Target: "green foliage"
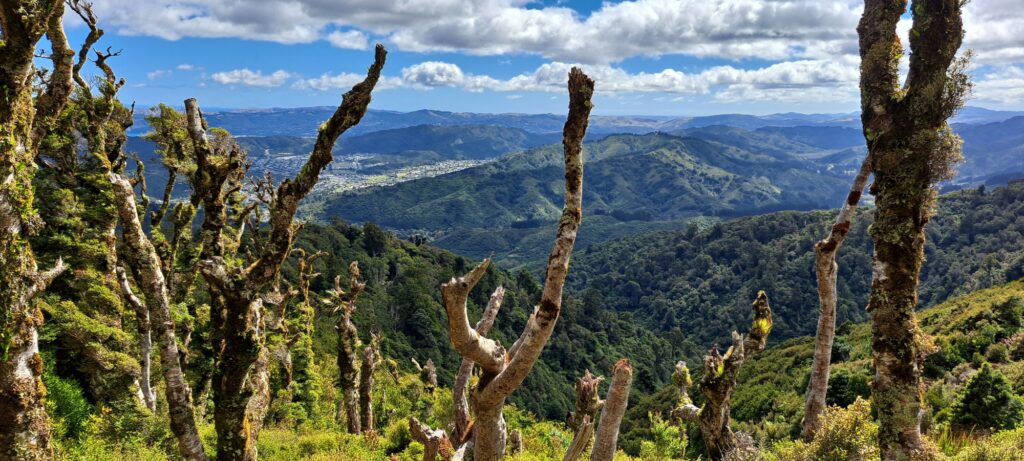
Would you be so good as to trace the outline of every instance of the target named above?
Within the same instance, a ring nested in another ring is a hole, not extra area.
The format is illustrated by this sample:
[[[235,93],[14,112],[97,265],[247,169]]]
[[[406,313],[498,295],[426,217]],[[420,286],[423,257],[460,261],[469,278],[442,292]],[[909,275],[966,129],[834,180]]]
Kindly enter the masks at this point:
[[[959,452],[953,459],[956,461],[992,461],[1019,460],[1024,450],[1024,428],[997,433],[987,440],[983,440]]]
[[[811,442],[807,443],[801,441],[777,443],[763,458],[767,461],[867,461],[879,459],[877,440],[878,426],[871,418],[871,406],[866,400],[858,399],[849,408],[827,407],[822,418],[823,426]]]
[[[57,438],[77,439],[83,434],[90,419],[92,411],[92,405],[88,402],[80,385],[74,379],[66,379],[46,372],[42,377],[47,390],[47,411],[54,420],[54,431]]]
[[[1007,379],[999,372],[986,363],[981,368],[967,383],[952,407],[952,422],[960,427],[971,428],[975,427],[989,429],[1012,429],[1018,427],[1024,420],[1024,404],[1019,397],[1014,394]]]
[[[664,461],[682,458],[688,444],[687,436],[678,426],[669,422],[656,413],[650,413],[649,417],[651,426],[651,439],[641,441],[640,458],[646,461]]]

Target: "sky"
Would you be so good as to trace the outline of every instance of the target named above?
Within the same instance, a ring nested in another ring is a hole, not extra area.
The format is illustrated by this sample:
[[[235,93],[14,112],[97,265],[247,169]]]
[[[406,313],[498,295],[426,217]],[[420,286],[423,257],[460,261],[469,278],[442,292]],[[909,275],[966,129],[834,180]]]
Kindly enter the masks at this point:
[[[426,109],[468,112],[565,113],[567,105],[565,82],[568,68],[578,64],[596,80],[595,113],[603,115],[653,115],[678,116],[729,113],[763,114],[784,112],[829,113],[858,111],[858,56],[856,28],[864,2],[845,0],[636,0],[607,2],[570,0],[92,0],[101,26],[107,32],[97,47],[123,51],[111,64],[128,81],[121,98],[145,106],[163,102],[178,106],[187,97],[197,97],[206,108],[256,108],[336,105],[342,93],[364,77],[377,41],[389,48],[388,60],[371,108],[403,111]],[[970,105],[999,110],[1024,110],[1024,9],[1018,0],[974,0],[965,7],[965,47],[973,50],[972,72],[976,86]],[[88,30],[70,10],[65,18],[71,43],[81,42]],[[898,28],[905,38],[911,22],[908,13]]]

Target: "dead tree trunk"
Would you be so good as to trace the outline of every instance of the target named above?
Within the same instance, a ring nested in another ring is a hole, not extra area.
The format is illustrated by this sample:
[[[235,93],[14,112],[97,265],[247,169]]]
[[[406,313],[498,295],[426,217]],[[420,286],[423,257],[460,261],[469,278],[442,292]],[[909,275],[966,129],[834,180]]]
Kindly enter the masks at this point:
[[[467,441],[470,426],[470,410],[466,392],[475,363],[471,359],[463,358],[459,368],[453,386],[453,396],[455,415],[454,427],[452,438],[459,447]],[[504,297],[505,291],[502,286],[498,286],[489,298],[489,302],[475,328],[477,334],[484,336],[488,333],[494,322]]]
[[[478,334],[470,325],[467,314],[467,301],[469,293],[486,271],[491,261],[487,259],[464,277],[454,278],[441,286],[443,300],[446,308],[451,342],[458,353],[480,365],[482,372],[480,380],[472,395],[475,416],[474,437],[474,460],[479,461],[493,461],[504,457],[506,437],[502,408],[507,397],[520,386],[531,370],[552,333],[560,312],[563,285],[568,271],[569,262],[582,216],[582,143],[592,105],[593,81],[576,67],[569,72],[570,105],[568,118],[563,131],[566,189],[565,202],[554,245],[549,256],[544,287],[540,301],[531,315],[521,336],[507,351],[501,344]]]
[[[141,369],[139,386],[145,406],[151,411],[156,411],[156,401],[151,382],[151,369],[152,337],[149,311],[143,301],[136,296],[131,287],[125,270],[121,267],[117,267],[116,270],[123,295],[136,314],[137,330],[139,336],[140,360]]]
[[[750,331],[745,336],[733,331],[733,343],[723,357],[715,345],[704,358],[704,374],[699,384],[699,389],[706,399],[706,403],[698,409],[688,398],[687,389],[690,383],[689,373],[684,363],[677,364],[673,381],[679,388],[680,403],[673,413],[676,418],[697,422],[708,450],[709,459],[716,461],[723,459],[731,452],[739,448],[738,439],[731,429],[729,423],[730,401],[739,371],[745,361],[764,348],[772,326],[772,313],[765,292],[760,292],[753,305],[754,317]]]
[[[39,460],[52,459],[49,422],[43,400],[45,390],[41,379],[43,364],[38,351],[38,331],[44,316],[32,301],[65,269],[60,260],[50,271],[40,272],[27,238],[40,224],[32,203],[37,140],[45,133],[45,128],[67,103],[70,86],[69,54],[61,20],[64,10],[63,1],[44,2],[24,0],[13,0],[0,3],[0,82],[0,350],[0,458]],[[36,45],[46,33],[53,46],[54,69],[49,86],[40,95],[35,105],[33,99],[34,54]]]
[[[866,156],[844,203],[828,236],[815,244],[815,267],[817,278],[820,312],[815,342],[815,349],[806,399],[804,419],[802,425],[803,438],[810,440],[821,427],[821,415],[825,409],[831,358],[831,350],[834,342],[835,332],[837,300],[837,281],[838,265],[836,261],[836,255],[852,226],[852,220],[870,174],[870,156]]]
[[[590,421],[595,421],[598,413],[606,402],[599,397],[599,387],[600,383],[605,378],[598,376],[594,376],[588,369],[577,381],[575,387],[576,394],[575,409],[568,414],[567,422],[569,426],[574,432],[578,432],[582,426],[585,418]]]
[[[373,89],[378,81],[386,56],[384,46],[378,45],[375,51],[375,61],[368,71],[366,79],[344,95],[342,103],[331,117],[321,126],[312,153],[295,178],[285,180],[270,195],[267,239],[260,241],[253,261],[243,266],[220,257],[204,260],[199,263],[201,273],[213,290],[223,296],[222,322],[216,322],[221,354],[214,375],[215,424],[218,436],[218,460],[253,460],[257,457],[254,434],[248,430],[253,427],[249,405],[255,390],[250,387],[253,369],[265,349],[264,337],[260,323],[262,312],[261,296],[277,277],[282,263],[291,252],[296,228],[293,221],[300,201],[308,195],[319,180],[319,174],[331,163],[334,145],[341,134],[359,122],[367,110]]]
[[[340,276],[335,278],[335,290],[331,293],[335,306],[333,312],[339,316],[336,326],[338,337],[337,363],[339,370],[339,383],[342,395],[339,402],[337,420],[341,421],[343,414],[349,434],[357,434],[361,433],[358,405],[358,379],[357,352],[359,344],[357,330],[350,318],[356,306],[356,300],[361,292],[365,287],[365,283],[359,281],[360,273],[358,265],[354,260],[349,267],[350,280],[348,293],[341,288]]]
[[[363,348],[360,375],[359,397],[360,411],[360,423],[362,430],[369,433],[376,431],[376,422],[374,416],[372,394],[374,383],[374,373],[381,360],[380,351],[380,336],[373,333],[370,345]]]
[[[181,370],[173,321],[170,311],[170,303],[160,259],[153,245],[144,233],[137,209],[134,192],[130,181],[122,175],[115,173],[108,173],[113,186],[120,218],[125,251],[125,259],[139,277],[140,287],[145,296],[152,327],[160,344],[160,355],[164,376],[171,428],[177,439],[182,457],[191,461],[203,461],[207,459],[196,427],[189,386]]]
[[[611,385],[603,408],[591,457],[591,461],[611,461],[615,454],[621,421],[628,405],[628,396],[632,380],[632,367],[628,359],[620,359],[613,368]]]
[[[443,430],[437,429],[432,429],[421,423],[415,416],[410,416],[409,421],[410,434],[412,439],[420,443],[424,446],[423,461],[433,461],[440,460],[447,461],[451,459],[455,451],[448,437]]]
[[[961,159],[961,142],[946,122],[962,104],[971,86],[965,72],[966,60],[955,60],[963,35],[961,10],[965,2],[961,0],[915,0],[912,7],[913,23],[910,32],[910,65],[905,84],[900,88],[898,65],[903,49],[897,34],[897,24],[906,9],[906,1],[867,0],[858,28],[860,40],[862,121],[875,181],[870,190],[875,197],[876,206],[870,234],[874,242],[874,261],[868,309],[872,319],[872,357],[875,370],[872,394],[880,425],[879,438],[882,459],[924,459],[929,450],[921,436],[922,398],[921,367],[928,352],[915,317],[919,276],[924,257],[925,227],[935,209],[935,184],[952,176],[954,164]]]

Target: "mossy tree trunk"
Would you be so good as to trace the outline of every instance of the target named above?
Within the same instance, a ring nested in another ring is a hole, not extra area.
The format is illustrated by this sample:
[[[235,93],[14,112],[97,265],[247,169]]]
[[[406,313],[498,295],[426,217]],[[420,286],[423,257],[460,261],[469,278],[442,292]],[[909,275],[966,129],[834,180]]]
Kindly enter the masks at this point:
[[[961,157],[959,139],[950,129],[946,121],[962,104],[970,85],[964,71],[967,60],[955,60],[963,35],[961,12],[964,0],[915,0],[912,5],[913,23],[910,33],[910,69],[905,83],[900,88],[898,65],[903,49],[897,34],[897,25],[907,6],[906,0],[867,0],[858,29],[860,39],[862,120],[875,181],[870,190],[875,197],[876,207],[870,233],[874,243],[874,261],[868,309],[872,320],[872,354],[875,376],[872,387],[873,401],[880,422],[879,441],[884,460],[928,459],[931,451],[921,436],[920,425],[923,412],[921,370],[928,347],[915,317],[919,276],[924,257],[925,226],[934,212],[936,191],[935,184],[952,176],[952,167]]]
[[[330,119],[321,125],[313,151],[296,177],[284,180],[276,189],[267,188],[263,192],[268,210],[268,224],[265,238],[253,234],[259,241],[252,245],[256,250],[250,262],[240,263],[231,258],[216,256],[199,261],[200,271],[214,293],[223,300],[223,309],[218,309],[212,322],[217,340],[218,360],[213,379],[215,410],[214,420],[218,437],[217,457],[221,460],[253,460],[257,458],[256,437],[262,421],[253,421],[261,412],[261,407],[252,405],[253,396],[263,396],[263,378],[266,366],[260,361],[267,357],[263,325],[262,298],[279,275],[281,265],[290,254],[297,227],[294,222],[299,202],[311,192],[324,168],[333,160],[332,152],[338,137],[345,131],[358,123],[367,110],[373,89],[378,81],[386,56],[384,46],[378,45],[375,51],[375,59],[364,80],[343,96],[342,102]],[[193,122],[200,114],[196,110],[189,114],[189,129],[194,141],[202,124]],[[212,238],[203,242],[204,247],[219,244],[219,239]]]
[[[63,83],[67,75],[66,66],[70,57],[59,46],[66,42],[61,22],[64,6],[62,1],[12,0],[0,3],[0,82],[0,458],[35,460],[52,459],[49,422],[43,400],[45,390],[42,382],[43,362],[38,350],[38,330],[44,317],[33,301],[65,267],[60,261],[50,271],[40,272],[27,239],[41,224],[33,208],[32,179],[37,167],[34,162],[38,140],[44,135],[46,127],[66,104],[69,88],[51,86],[42,91],[38,104],[33,99],[34,55],[36,46],[44,34],[48,34],[55,48],[54,80]]]
[[[345,420],[347,429],[350,434],[361,434],[361,429],[359,413],[358,361],[357,352],[359,345],[358,332],[351,318],[359,295],[365,287],[365,283],[361,282],[358,264],[354,260],[349,267],[349,291],[342,290],[340,275],[335,280],[335,288],[331,293],[334,306],[333,313],[339,316],[336,326],[338,336],[337,351],[337,363],[339,370],[339,385],[341,389],[341,397],[338,404],[337,421]]]

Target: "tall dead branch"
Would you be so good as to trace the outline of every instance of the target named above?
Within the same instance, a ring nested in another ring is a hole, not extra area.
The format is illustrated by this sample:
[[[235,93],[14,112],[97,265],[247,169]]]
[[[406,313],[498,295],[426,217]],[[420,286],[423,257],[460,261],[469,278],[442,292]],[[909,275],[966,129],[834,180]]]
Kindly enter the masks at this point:
[[[568,88],[570,96],[569,114],[563,132],[566,189],[565,202],[554,244],[548,259],[546,278],[540,301],[531,315],[521,336],[507,351],[501,344],[478,333],[469,323],[467,312],[467,300],[470,292],[486,271],[491,261],[487,259],[465,276],[453,279],[441,286],[443,300],[447,313],[450,338],[456,352],[481,366],[481,377],[472,394],[474,417],[474,460],[487,461],[501,459],[505,453],[506,435],[502,408],[507,397],[520,386],[531,370],[552,333],[560,312],[562,293],[571,255],[582,216],[582,142],[587,128],[594,82],[576,67],[569,72]]]
[[[864,160],[843,205],[826,237],[815,244],[815,269],[817,278],[820,312],[815,340],[815,349],[806,398],[804,418],[802,424],[802,436],[810,441],[821,426],[821,416],[825,409],[832,350],[835,334],[837,299],[837,283],[838,265],[836,261],[836,255],[852,226],[852,220],[870,174],[870,154]]]
[[[466,392],[475,364],[471,359],[463,358],[457,373],[453,386],[453,396],[455,415],[454,427],[452,438],[459,445],[465,443],[471,426],[469,404]],[[475,327],[477,334],[484,336],[490,331],[504,298],[505,291],[502,286],[498,286],[490,297],[488,303]]]

